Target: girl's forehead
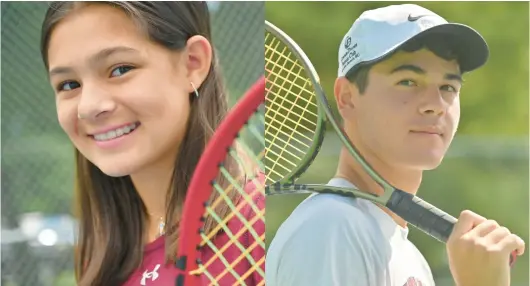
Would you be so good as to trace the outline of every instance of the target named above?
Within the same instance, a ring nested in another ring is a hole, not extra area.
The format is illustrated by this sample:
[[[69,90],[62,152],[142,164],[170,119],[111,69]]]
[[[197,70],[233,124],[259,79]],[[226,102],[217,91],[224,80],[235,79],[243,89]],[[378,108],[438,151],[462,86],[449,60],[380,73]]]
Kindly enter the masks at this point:
[[[51,67],[57,65],[67,65],[70,60],[88,56],[112,47],[125,46],[142,52],[149,48],[152,44],[148,37],[138,29],[137,25],[124,13],[119,9],[104,5],[90,5],[74,12],[59,22],[52,32],[48,46],[48,60]]]

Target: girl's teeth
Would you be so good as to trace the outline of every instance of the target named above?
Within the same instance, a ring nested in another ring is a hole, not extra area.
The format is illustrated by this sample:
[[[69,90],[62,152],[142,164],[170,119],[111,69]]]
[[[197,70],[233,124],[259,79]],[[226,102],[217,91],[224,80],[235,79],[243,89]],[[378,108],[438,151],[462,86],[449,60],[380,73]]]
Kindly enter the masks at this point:
[[[94,139],[98,141],[105,141],[109,140],[114,139],[127,134],[133,131],[137,126],[136,124],[132,124],[127,126],[110,131],[105,133],[99,134],[94,135]]]

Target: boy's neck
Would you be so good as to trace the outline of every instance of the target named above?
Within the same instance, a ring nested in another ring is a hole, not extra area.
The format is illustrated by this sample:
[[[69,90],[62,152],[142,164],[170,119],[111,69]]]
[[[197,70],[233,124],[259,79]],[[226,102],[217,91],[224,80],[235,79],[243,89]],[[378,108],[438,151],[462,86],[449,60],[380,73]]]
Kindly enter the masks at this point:
[[[400,170],[382,162],[367,152],[363,152],[363,157],[382,178],[396,188],[415,195],[421,183],[422,177],[422,172],[415,170]],[[349,153],[345,148],[341,148],[338,167],[335,177],[346,179],[362,191],[381,196],[384,192],[382,187],[374,181],[364,169]],[[394,219],[399,226],[406,227],[406,222],[385,207],[378,206],[380,207]]]

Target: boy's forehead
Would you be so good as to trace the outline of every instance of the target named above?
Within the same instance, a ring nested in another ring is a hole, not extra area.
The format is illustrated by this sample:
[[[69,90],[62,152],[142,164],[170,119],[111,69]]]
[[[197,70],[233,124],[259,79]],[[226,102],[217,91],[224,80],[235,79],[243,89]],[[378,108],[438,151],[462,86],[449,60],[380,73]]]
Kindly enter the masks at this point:
[[[446,60],[436,55],[432,52],[424,48],[420,50],[412,52],[399,51],[393,54],[389,57],[373,66],[374,70],[382,72],[390,72],[394,69],[400,66],[405,65],[413,65],[421,68],[425,70],[429,69],[429,67],[436,67],[445,69],[448,72],[456,73],[460,73],[459,63],[455,60]]]

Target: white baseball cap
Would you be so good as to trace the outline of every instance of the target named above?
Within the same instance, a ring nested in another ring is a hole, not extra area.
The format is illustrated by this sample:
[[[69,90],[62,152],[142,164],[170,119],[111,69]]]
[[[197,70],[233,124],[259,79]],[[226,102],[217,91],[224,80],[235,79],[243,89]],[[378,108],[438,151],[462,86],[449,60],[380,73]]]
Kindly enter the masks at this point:
[[[481,35],[471,27],[456,23],[449,23],[445,19],[429,10],[414,4],[403,4],[401,5],[393,5],[366,11],[355,21],[341,42],[339,49],[339,63],[338,76],[342,77],[362,64],[374,63],[386,57],[410,40],[420,35],[431,33],[447,35],[447,40],[451,41],[457,55],[461,71],[466,72],[471,71],[485,64],[489,55],[489,50],[487,44]]]

